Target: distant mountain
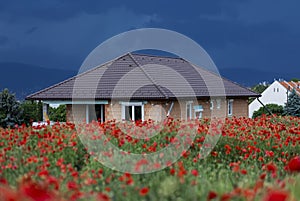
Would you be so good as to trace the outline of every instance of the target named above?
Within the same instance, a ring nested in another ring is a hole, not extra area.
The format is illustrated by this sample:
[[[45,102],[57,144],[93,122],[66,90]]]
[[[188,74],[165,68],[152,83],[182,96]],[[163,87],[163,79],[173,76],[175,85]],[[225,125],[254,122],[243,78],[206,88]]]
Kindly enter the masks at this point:
[[[270,83],[271,83],[276,79],[283,79],[288,81],[293,78],[300,78],[300,70],[281,72],[267,72],[262,70],[252,69],[232,68],[222,68],[224,69],[219,69],[219,73],[224,77],[227,78],[244,86],[249,87],[253,86],[261,82],[266,81]]]
[[[26,96],[39,90],[57,83],[73,76],[77,74],[76,71],[60,69],[50,69],[44,68],[37,66],[20,63],[4,62],[0,62],[0,90],[1,92],[4,88],[8,88],[11,92],[15,93],[18,100],[24,100]]]

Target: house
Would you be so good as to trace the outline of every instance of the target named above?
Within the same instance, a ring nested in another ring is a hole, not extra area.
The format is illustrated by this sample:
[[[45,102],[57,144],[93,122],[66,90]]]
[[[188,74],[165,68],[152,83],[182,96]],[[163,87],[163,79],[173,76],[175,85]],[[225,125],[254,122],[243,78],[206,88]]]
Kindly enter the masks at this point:
[[[279,105],[284,106],[287,101],[288,96],[290,92],[291,92],[294,88],[299,95],[300,95],[300,82],[296,82],[292,81],[288,82],[283,80],[278,80],[280,81],[275,80],[269,87],[264,90],[259,99],[264,105],[269,104],[275,104]],[[249,104],[249,117],[251,118],[254,112],[255,111],[262,107],[262,105],[257,99],[255,100]]]
[[[114,119],[118,121],[125,120],[144,120],[151,119],[159,121],[163,119],[167,116],[171,116],[175,118],[186,119],[208,117],[212,114],[222,113],[223,116],[248,116],[248,101],[249,97],[259,97],[260,95],[227,79],[223,78],[214,73],[194,65],[187,61],[181,58],[147,55],[132,53],[128,53],[113,60],[52,86],[30,95],[25,99],[32,100],[39,100],[43,102],[43,108],[45,114],[49,104],[66,104],[67,108],[67,121],[74,121],[74,118],[89,122],[93,120],[100,120],[102,121]]]

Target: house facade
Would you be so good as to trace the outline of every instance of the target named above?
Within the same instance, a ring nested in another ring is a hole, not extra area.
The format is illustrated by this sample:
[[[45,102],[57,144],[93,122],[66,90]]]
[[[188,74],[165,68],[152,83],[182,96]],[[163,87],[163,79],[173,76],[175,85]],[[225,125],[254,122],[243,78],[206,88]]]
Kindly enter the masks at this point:
[[[109,62],[66,80],[30,95],[25,99],[32,100],[39,100],[43,102],[43,113],[47,114],[49,104],[65,104],[67,109],[67,121],[83,121],[90,122],[93,120],[105,121],[115,119],[118,121],[127,120],[146,120],[151,119],[160,121],[169,116],[179,119],[191,119],[207,117],[220,116],[228,117],[233,116],[248,116],[248,101],[249,97],[259,97],[260,95],[225,78],[221,78],[214,73],[194,65],[183,59],[177,58],[128,53]],[[183,78],[184,82],[179,80]]]
[[[300,95],[300,82],[296,82],[290,81],[291,82],[283,81],[279,81],[275,80],[269,87],[264,90],[259,99],[264,105],[269,104],[275,104],[279,105],[284,106],[287,101],[288,96],[294,88],[299,95]],[[254,111],[258,110],[262,105],[256,98],[254,101],[249,104],[249,115],[250,119],[253,115]]]

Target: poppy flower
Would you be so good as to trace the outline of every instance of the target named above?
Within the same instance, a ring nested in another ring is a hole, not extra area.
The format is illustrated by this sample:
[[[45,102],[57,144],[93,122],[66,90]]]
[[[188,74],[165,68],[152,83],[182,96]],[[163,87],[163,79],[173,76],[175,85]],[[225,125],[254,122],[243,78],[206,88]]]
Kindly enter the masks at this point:
[[[209,201],[216,198],[217,197],[217,193],[213,191],[209,191],[207,199]]]
[[[283,191],[275,190],[270,191],[268,194],[267,194],[263,200],[264,201],[287,201],[289,196],[289,194],[287,192]]]
[[[300,172],[300,156],[297,156],[293,158],[288,162],[287,169],[291,172]]]
[[[195,176],[198,176],[198,172],[195,168],[194,170],[191,170],[191,174]]]
[[[149,188],[147,187],[143,187],[145,188],[141,188],[139,194],[142,196],[144,196],[148,194],[149,190]]]

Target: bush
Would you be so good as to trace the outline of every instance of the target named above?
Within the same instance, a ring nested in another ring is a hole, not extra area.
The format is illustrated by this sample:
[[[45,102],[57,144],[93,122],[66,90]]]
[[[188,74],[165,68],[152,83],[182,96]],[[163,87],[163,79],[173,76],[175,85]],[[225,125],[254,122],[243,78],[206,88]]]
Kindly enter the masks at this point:
[[[272,113],[280,116],[283,115],[283,106],[275,104],[266,104],[266,106]],[[269,115],[269,113],[266,108],[262,107],[260,107],[259,110],[255,111],[254,112],[252,118],[255,118],[262,115],[263,114]]]
[[[0,91],[0,127],[6,128],[7,127],[12,127],[17,124],[21,124],[23,120],[22,121],[22,116],[23,112],[21,106],[20,108],[20,103],[16,100],[15,95],[15,94],[10,93],[8,89],[4,89],[1,93]]]
[[[50,107],[49,108],[49,118],[51,121],[60,122],[66,122],[66,105],[58,105],[60,106],[56,108]]]
[[[42,121],[43,118],[42,113],[42,103],[40,102],[24,101],[21,105],[21,106],[23,110],[23,119],[25,124],[27,125],[31,125],[32,122],[35,122]]]

